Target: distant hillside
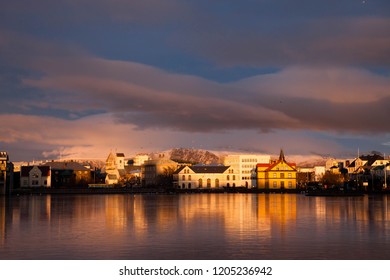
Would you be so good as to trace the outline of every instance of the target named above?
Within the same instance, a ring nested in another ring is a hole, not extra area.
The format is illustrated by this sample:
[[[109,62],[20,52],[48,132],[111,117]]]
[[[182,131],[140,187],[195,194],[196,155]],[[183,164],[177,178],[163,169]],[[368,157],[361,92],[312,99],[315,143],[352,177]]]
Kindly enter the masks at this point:
[[[169,156],[170,159],[179,162],[186,162],[194,164],[202,163],[205,164],[216,164],[220,162],[220,160],[218,156],[211,152],[205,150],[201,150],[184,148],[174,148],[168,152]]]

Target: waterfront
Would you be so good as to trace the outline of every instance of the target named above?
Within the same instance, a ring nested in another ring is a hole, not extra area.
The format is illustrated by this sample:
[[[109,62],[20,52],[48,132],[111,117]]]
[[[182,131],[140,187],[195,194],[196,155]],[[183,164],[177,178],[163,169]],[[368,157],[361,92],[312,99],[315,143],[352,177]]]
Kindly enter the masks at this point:
[[[8,197],[0,197],[0,259],[103,259],[254,259],[390,259],[390,252],[386,249],[390,239],[390,211],[388,207],[390,196],[386,195],[376,196],[366,195],[362,197],[307,197],[301,194],[182,194],[178,195],[152,194],[133,195],[129,194],[108,194],[106,195],[27,195]]]

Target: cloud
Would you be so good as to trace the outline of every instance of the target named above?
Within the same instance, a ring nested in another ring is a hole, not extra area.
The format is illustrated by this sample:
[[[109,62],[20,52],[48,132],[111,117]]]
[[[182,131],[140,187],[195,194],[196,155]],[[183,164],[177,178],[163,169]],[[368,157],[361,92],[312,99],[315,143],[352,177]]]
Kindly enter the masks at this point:
[[[282,67],[290,65],[324,65],[357,66],[365,65],[376,66],[389,66],[390,59],[387,54],[390,43],[390,19],[385,17],[357,16],[348,18],[333,17],[300,19],[288,18],[278,21],[260,20],[254,21],[253,25],[237,28],[227,23],[222,24],[206,22],[199,22],[197,26],[185,40],[180,37],[173,37],[172,40],[184,49],[191,51],[225,67],[244,66],[267,67]],[[233,24],[237,23],[233,20]]]
[[[65,28],[79,26],[83,23],[98,24],[103,20],[109,23],[113,21],[120,22],[134,22],[148,25],[166,22],[171,22],[172,19],[179,17],[186,11],[186,6],[181,1],[175,0],[165,0],[164,2],[157,0],[145,0],[135,1],[117,0],[113,1],[109,0],[81,0],[75,1],[59,0],[55,2],[48,0],[38,0],[33,2],[26,0],[20,0],[18,1],[12,1],[2,4],[2,8],[5,18],[10,22],[14,22],[13,17],[16,15],[23,16],[25,22],[33,23],[37,25],[41,25],[49,29],[53,27],[67,29]],[[15,23],[18,27],[24,24],[19,22],[19,24]]]
[[[86,117],[75,120],[65,120],[52,117],[11,114],[7,115],[0,115],[0,120],[4,125],[0,127],[0,149],[6,149],[10,154],[13,161],[33,159],[72,158],[97,158],[104,159],[111,150],[123,151],[128,158],[140,152],[158,152],[176,147],[180,147],[232,152],[275,154],[283,147],[290,154],[306,154],[312,150],[322,153],[328,153],[330,149],[334,151],[342,151],[342,146],[333,139],[320,139],[309,132],[291,132],[279,130],[264,134],[251,130],[232,130],[223,132],[196,132],[174,131],[164,128],[139,130],[131,125],[117,122],[115,116],[108,114],[103,114]]]
[[[258,131],[269,131],[273,129],[309,129],[323,131],[375,132],[380,133],[387,132],[388,128],[386,123],[377,120],[389,118],[388,106],[390,99],[390,77],[379,75],[369,71],[355,68],[319,67],[290,67],[273,74],[261,75],[229,84],[221,84],[197,77],[172,73],[153,67],[131,62],[115,61],[88,56],[62,59],[52,58],[45,61],[40,60],[29,64],[36,70],[46,74],[36,79],[24,79],[24,85],[45,91],[46,106],[67,111],[71,113],[84,115],[91,111],[113,113],[119,122],[131,124],[140,129],[160,127],[181,131],[203,132],[242,129],[254,129]],[[370,107],[370,117],[363,113]]]
[[[244,144],[256,150],[257,141],[267,140],[269,145],[282,143],[291,135],[290,147],[301,147],[301,142],[312,148],[331,147],[344,135],[364,136],[387,138],[390,100],[390,87],[388,47],[390,43],[389,1],[372,1],[363,7],[360,2],[338,1],[316,3],[306,0],[292,1],[155,1],[111,1],[105,0],[57,1],[55,5],[50,1],[21,1],[5,2],[0,12],[0,82],[3,110],[0,117],[6,125],[1,127],[0,143],[12,146],[30,141],[45,155],[93,153],[105,149],[110,145],[126,147],[125,141],[102,134],[122,135],[135,141],[134,145],[140,147],[150,139],[158,139],[162,146],[201,142],[214,147],[230,145],[240,149]],[[248,73],[255,76],[230,83],[220,83],[204,77],[212,76],[219,81],[224,73],[239,73],[242,78]],[[327,139],[320,140],[311,134],[309,141],[303,141],[308,130]],[[377,143],[387,143],[383,138]]]

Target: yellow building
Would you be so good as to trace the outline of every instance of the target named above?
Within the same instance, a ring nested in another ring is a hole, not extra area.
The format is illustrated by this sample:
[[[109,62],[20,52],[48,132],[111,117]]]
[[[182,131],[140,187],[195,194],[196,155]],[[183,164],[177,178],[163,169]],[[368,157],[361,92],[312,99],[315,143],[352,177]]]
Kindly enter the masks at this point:
[[[265,164],[263,163],[257,164],[257,170],[256,168],[257,178],[257,188],[262,189],[296,189],[297,183],[296,185],[297,172],[295,163],[290,163],[286,162],[284,155],[283,150],[281,150],[279,158],[277,161],[270,161],[270,163]]]

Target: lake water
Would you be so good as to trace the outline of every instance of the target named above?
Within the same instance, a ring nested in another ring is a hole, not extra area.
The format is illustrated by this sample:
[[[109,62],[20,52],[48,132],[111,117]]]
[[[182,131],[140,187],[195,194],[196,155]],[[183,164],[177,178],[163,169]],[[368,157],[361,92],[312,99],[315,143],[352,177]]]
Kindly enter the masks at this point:
[[[126,259],[155,259],[159,260],[222,259],[266,259],[270,260],[285,259],[351,259],[390,259],[390,196],[338,197],[306,197],[301,194],[205,194],[149,195],[61,195],[0,197],[0,259],[16,260],[85,259],[117,260]]]

